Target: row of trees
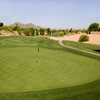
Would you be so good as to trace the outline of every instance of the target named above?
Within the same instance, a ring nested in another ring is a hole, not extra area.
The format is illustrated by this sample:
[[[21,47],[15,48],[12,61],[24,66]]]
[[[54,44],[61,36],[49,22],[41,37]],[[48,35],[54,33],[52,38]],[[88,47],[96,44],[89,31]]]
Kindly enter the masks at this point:
[[[51,28],[43,29],[44,28],[39,29],[29,28],[21,28],[17,25],[13,27],[7,26],[3,26],[3,23],[0,23],[0,30],[11,31],[9,32],[17,31],[19,34],[20,35],[23,33],[27,36],[41,35],[45,35],[45,34],[49,35],[58,36],[60,35],[61,36],[68,34],[74,34],[72,33],[76,34],[80,32],[86,33],[87,32],[96,31],[100,31],[100,28],[98,23],[92,23],[87,30],[73,30],[72,27],[69,31],[68,29],[63,30],[49,29]]]
[[[60,36],[58,35],[62,36],[67,34],[76,33],[77,33],[81,30],[73,30],[72,27],[69,31],[68,29],[61,30],[46,28],[48,29],[41,28],[41,29],[27,28],[21,28],[17,25],[13,27],[7,26],[3,26],[3,23],[1,23],[0,26],[0,30],[11,31],[9,32],[17,31],[21,36],[21,33],[23,33],[28,36],[33,35],[31,36],[38,35],[44,35],[45,34],[49,35]]]
[[[13,27],[7,26],[3,26],[3,23],[0,23],[0,30],[11,31],[9,32],[17,31],[19,34],[20,36],[22,32],[23,33],[27,36],[32,36],[37,35],[41,34],[39,35],[44,35],[45,33],[49,35],[50,35],[54,32],[56,32],[56,30],[52,30],[49,28],[45,29],[41,28],[41,29],[27,28],[21,28],[17,25]]]
[[[31,36],[38,35],[45,35],[46,34],[51,35],[52,34],[52,30],[50,28],[44,29],[43,28],[39,29],[29,28],[24,28],[22,29],[21,29],[24,34],[28,36],[33,35]]]

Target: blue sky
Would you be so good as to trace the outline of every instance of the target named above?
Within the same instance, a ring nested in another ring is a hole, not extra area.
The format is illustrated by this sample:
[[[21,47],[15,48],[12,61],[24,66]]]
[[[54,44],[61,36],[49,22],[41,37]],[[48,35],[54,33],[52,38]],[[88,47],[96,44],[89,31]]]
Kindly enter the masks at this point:
[[[99,22],[100,24],[100,0],[0,0],[0,22],[4,22],[5,25],[9,25],[14,23],[15,22],[28,23],[32,23],[38,25],[39,25],[42,27],[47,27],[59,29],[63,29],[73,28],[75,29],[86,28],[93,22]]]

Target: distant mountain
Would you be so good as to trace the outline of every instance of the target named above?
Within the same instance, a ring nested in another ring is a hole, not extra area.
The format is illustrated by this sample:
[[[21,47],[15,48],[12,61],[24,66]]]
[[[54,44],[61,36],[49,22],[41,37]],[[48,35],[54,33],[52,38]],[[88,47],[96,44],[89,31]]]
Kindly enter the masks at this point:
[[[40,29],[42,27],[38,26],[37,26],[31,23],[26,24],[22,24],[22,23],[17,22],[9,26],[13,27],[17,25],[21,28],[31,28]]]

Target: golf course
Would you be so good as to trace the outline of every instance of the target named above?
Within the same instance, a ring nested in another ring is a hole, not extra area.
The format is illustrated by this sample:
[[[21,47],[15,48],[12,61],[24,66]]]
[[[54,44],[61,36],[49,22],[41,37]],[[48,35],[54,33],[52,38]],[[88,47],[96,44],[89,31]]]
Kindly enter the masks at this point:
[[[99,100],[100,98],[100,56],[98,56],[71,49],[72,48],[67,48],[59,45],[58,41],[54,40],[41,36],[33,36],[35,37],[29,36],[1,36],[0,39],[0,100]],[[98,54],[100,54],[98,51],[100,49],[100,45],[94,45],[68,41],[63,41],[64,44],[73,47],[92,52]]]

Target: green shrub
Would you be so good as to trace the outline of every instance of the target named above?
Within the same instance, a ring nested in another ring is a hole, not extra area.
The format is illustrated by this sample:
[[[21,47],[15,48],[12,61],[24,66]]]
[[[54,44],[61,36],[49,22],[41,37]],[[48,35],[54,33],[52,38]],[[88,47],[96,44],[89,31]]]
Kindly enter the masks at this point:
[[[3,27],[0,27],[0,31],[3,30]]]
[[[26,36],[34,36],[35,32],[35,29],[33,28],[24,28],[23,31]]]
[[[57,37],[59,36],[59,33],[57,32],[53,33],[52,32],[52,36]]]
[[[64,35],[68,34],[66,33],[68,32],[64,31]]]
[[[36,35],[39,35],[39,31],[40,30],[36,29]]]
[[[9,26],[2,26],[1,28],[0,26],[0,30],[3,30],[12,32],[12,28]]]
[[[23,31],[26,36],[30,36],[30,32],[29,28],[24,28]]]
[[[87,33],[89,31],[87,30],[82,30],[81,33]]]
[[[2,29],[6,31],[12,32],[12,28],[9,26],[3,26]]]
[[[74,32],[75,34],[79,34],[77,33],[80,31],[76,30]]]
[[[89,41],[89,36],[85,35],[81,35],[79,39],[80,42]]]
[[[40,31],[40,35],[44,35],[44,29],[41,28]]]
[[[49,28],[47,28],[47,34],[50,35],[51,35],[51,29]]]
[[[13,31],[16,31],[21,28],[17,25],[12,28]]]
[[[52,35],[53,34],[58,32],[56,31],[58,30],[55,29],[51,30]]]
[[[17,31],[19,34],[20,36],[21,34],[21,30],[17,30]]]
[[[33,28],[29,28],[30,32],[30,33],[33,37],[35,33],[35,29]]]
[[[64,36],[64,32],[59,32],[60,37],[61,36]]]
[[[17,31],[19,34],[20,36],[21,34],[21,30],[19,26],[17,25],[12,28],[13,31]]]
[[[52,36],[57,37],[64,36],[64,32],[55,32],[57,33],[53,33]]]

